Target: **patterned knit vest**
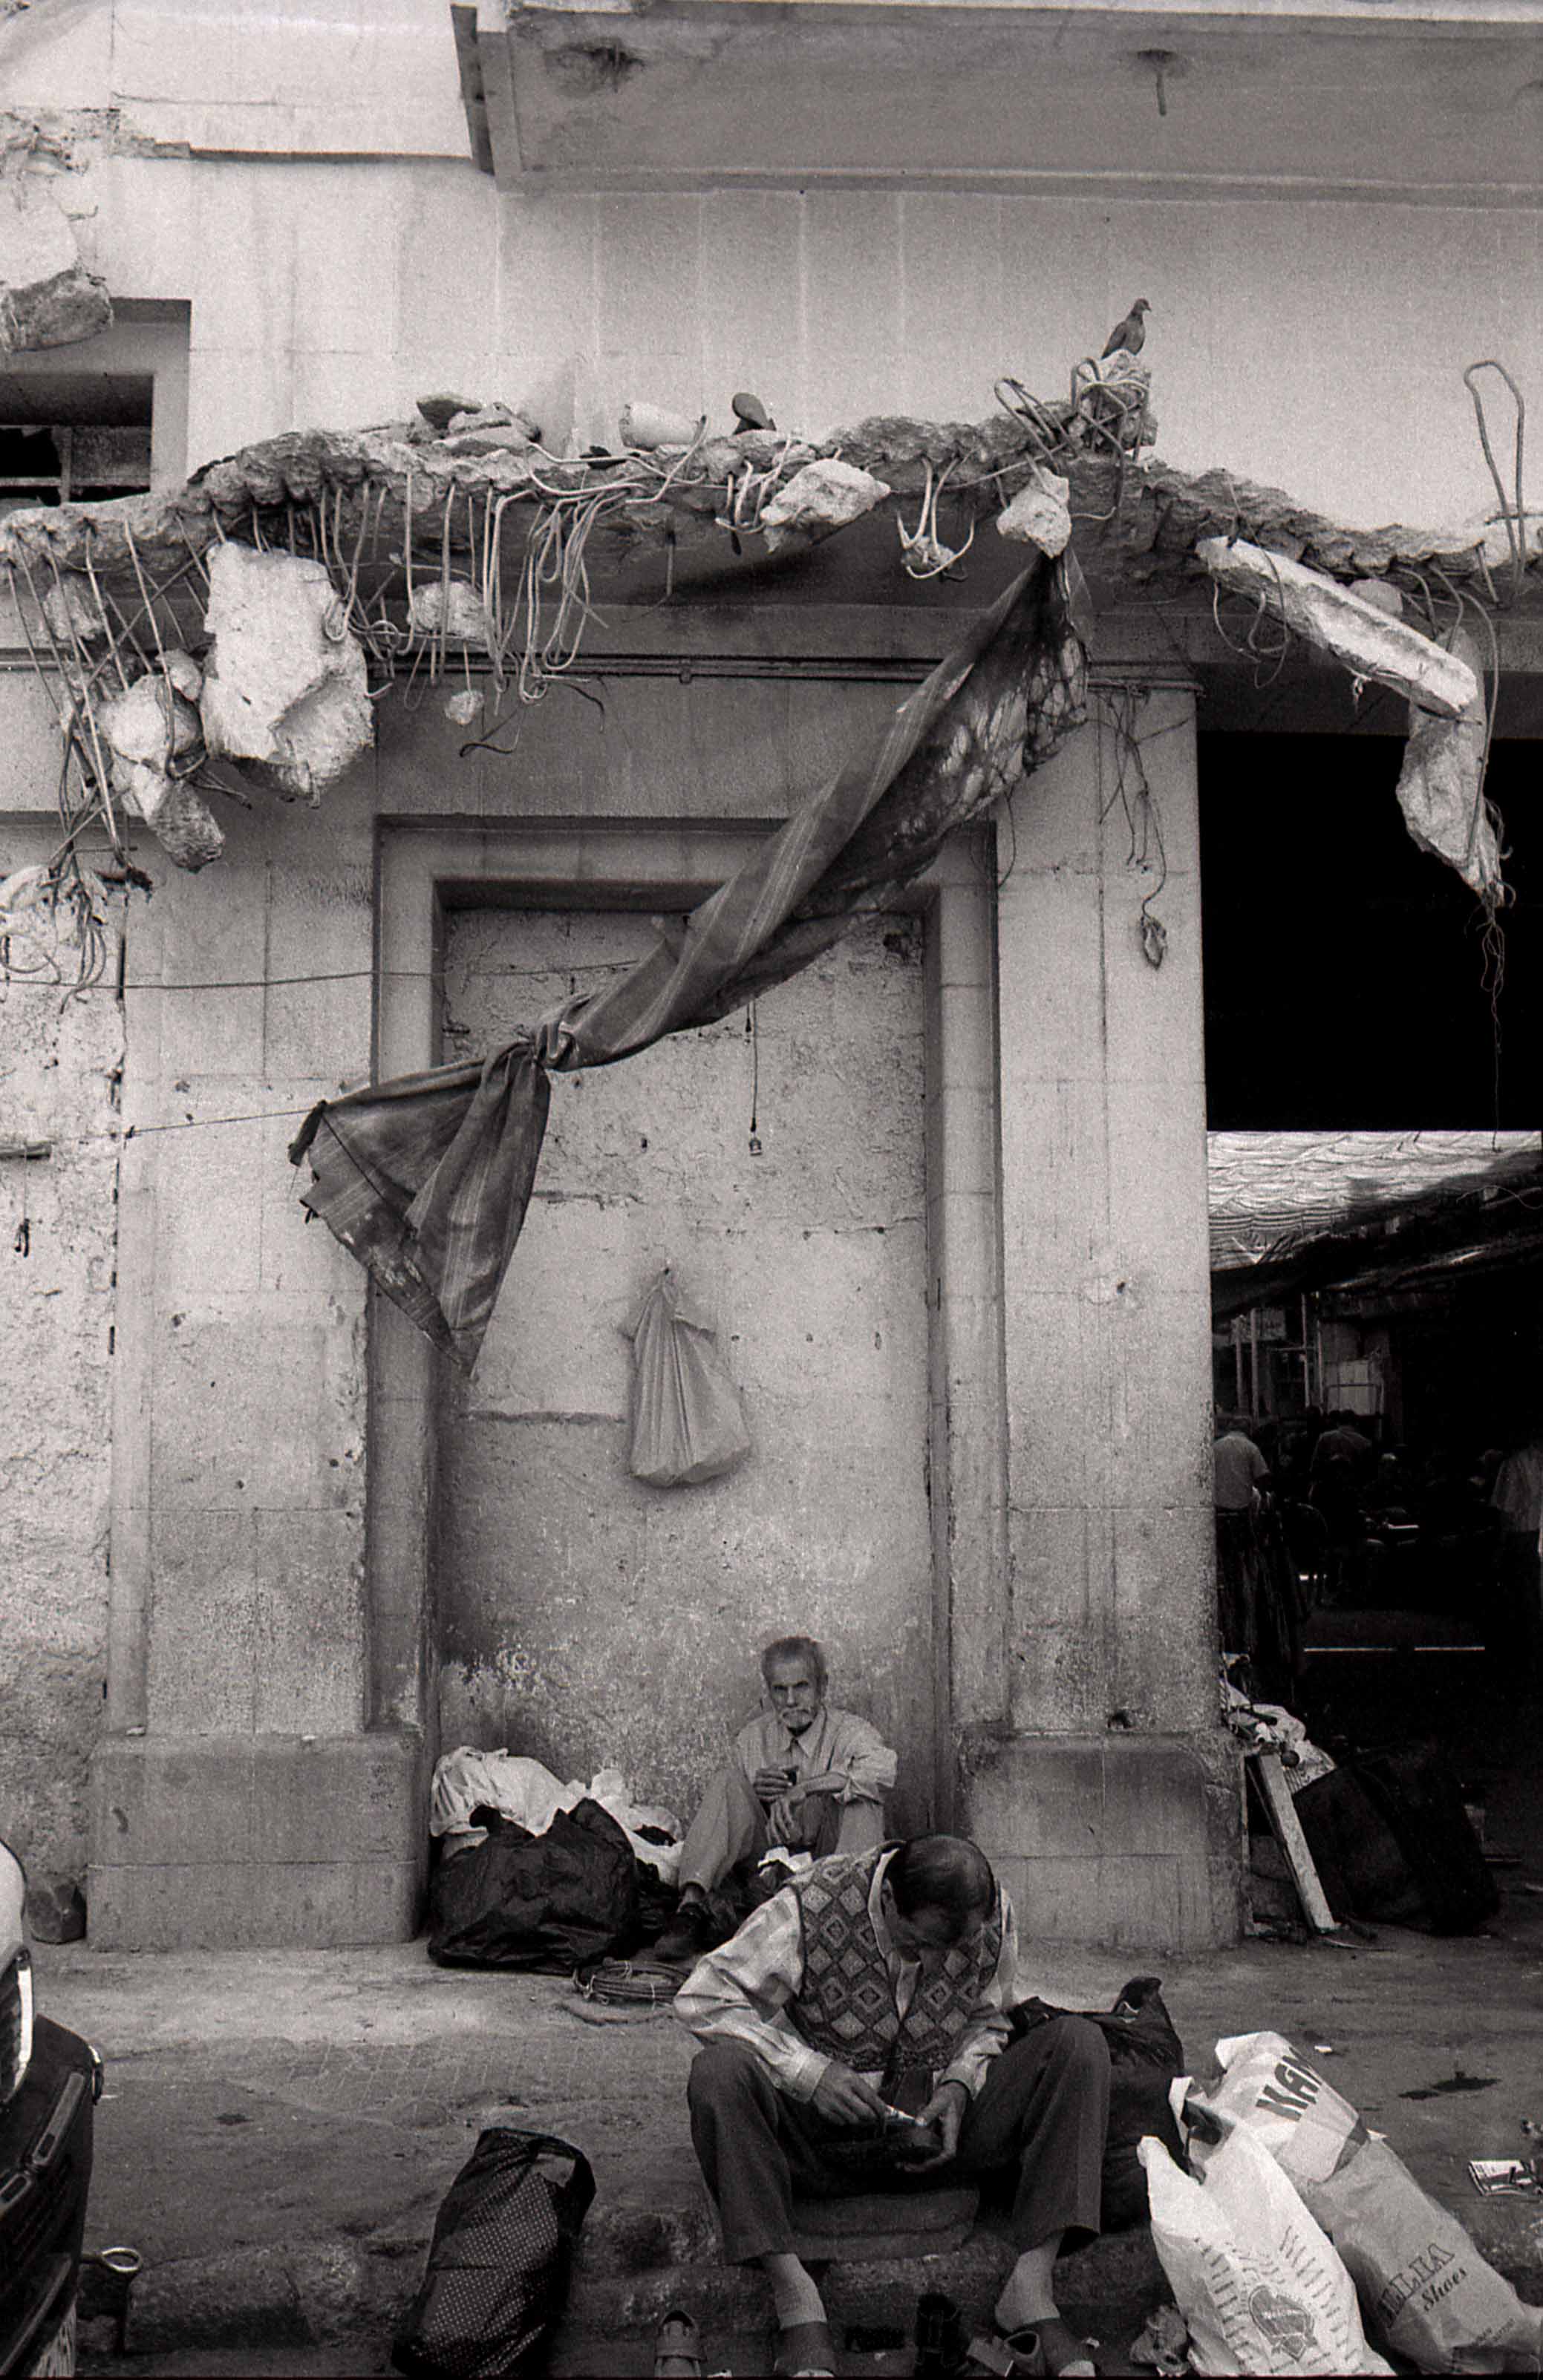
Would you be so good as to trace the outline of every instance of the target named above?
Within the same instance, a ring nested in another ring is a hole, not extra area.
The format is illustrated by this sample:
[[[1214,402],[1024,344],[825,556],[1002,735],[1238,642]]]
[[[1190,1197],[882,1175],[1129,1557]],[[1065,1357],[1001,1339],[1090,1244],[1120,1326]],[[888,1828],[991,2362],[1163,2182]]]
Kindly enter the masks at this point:
[[[784,2011],[808,2046],[863,2073],[881,2072],[889,2088],[905,2073],[944,2068],[954,2054],[959,2036],[994,1974],[1002,1941],[1004,1919],[1001,1887],[991,1918],[975,1941],[951,1949],[939,1973],[919,1977],[906,2015],[901,2019],[885,1960],[869,1913],[869,1899],[876,1866],[891,1845],[860,1855],[826,1857],[790,1886],[799,1904],[803,1933],[804,1974],[800,1991]]]

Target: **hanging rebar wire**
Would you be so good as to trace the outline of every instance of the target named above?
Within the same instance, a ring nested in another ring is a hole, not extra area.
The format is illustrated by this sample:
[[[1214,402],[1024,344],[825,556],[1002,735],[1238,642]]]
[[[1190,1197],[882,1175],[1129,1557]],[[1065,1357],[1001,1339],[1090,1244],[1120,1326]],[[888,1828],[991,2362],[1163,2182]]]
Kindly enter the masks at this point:
[[[1514,604],[1521,597],[1526,564],[1527,527],[1524,495],[1525,400],[1513,376],[1500,360],[1487,358],[1465,368],[1463,377],[1474,405],[1481,447],[1500,502],[1512,561],[1511,601]],[[1508,498],[1491,446],[1482,399],[1475,382],[1475,375],[1487,370],[1498,371],[1510,392],[1516,409],[1514,446],[1514,485],[1512,498]]]

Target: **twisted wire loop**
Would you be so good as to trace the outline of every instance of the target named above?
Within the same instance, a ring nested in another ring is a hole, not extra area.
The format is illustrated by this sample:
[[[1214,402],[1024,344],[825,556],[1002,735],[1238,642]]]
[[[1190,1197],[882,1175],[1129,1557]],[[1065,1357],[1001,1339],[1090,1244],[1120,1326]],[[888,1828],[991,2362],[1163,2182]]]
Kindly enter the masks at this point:
[[[1520,601],[1526,565],[1527,525],[1524,493],[1524,455],[1525,407],[1522,393],[1508,369],[1495,358],[1474,362],[1462,374],[1474,406],[1482,450],[1500,506],[1512,564],[1511,602]],[[1510,497],[1503,484],[1490,442],[1482,398],[1475,382],[1476,374],[1493,370],[1504,381],[1515,407],[1513,487]]]
[[[1124,819],[1128,842],[1124,866],[1139,874],[1155,870],[1156,880],[1140,898],[1136,927],[1144,956],[1154,969],[1161,966],[1169,947],[1167,929],[1151,906],[1165,888],[1168,868],[1160,809],[1145,764],[1141,738],[1136,732],[1136,711],[1150,689],[1132,685],[1100,691],[1096,704],[1100,731],[1094,741],[1100,823],[1106,821],[1118,806]],[[1104,794],[1104,728],[1108,729],[1116,754],[1113,789]]]

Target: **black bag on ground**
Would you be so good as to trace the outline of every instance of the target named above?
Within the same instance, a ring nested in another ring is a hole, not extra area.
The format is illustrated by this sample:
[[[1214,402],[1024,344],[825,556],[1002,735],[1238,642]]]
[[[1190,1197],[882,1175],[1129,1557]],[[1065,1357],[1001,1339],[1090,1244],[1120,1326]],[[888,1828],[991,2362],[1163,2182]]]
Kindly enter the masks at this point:
[[[1499,1908],[1499,1894],[1450,1764],[1440,1752],[1420,1749],[1363,1756],[1305,1787],[1295,1798],[1296,1811],[1334,1915],[1380,1919],[1441,1934],[1472,1932]]]
[[[436,2217],[424,2280],[392,2343],[391,2363],[411,2380],[494,2380],[544,2370],[545,2348],[565,2303],[573,2246],[596,2187],[584,2155],[559,2138],[509,2129],[482,2131],[471,2157],[455,2179]],[[565,2178],[554,2168],[564,2159],[571,2168]]]
[[[1338,1919],[1358,1919],[1428,1929],[1429,1922],[1419,1889],[1398,1841],[1351,1767],[1343,1764],[1304,1787],[1294,1798],[1294,1806],[1331,1912]]]
[[[1010,2010],[1015,2038],[1055,2015],[1078,2012],[1101,2029],[1110,2046],[1112,2075],[1110,2116],[1102,2173],[1101,2220],[1105,2232],[1127,2229],[1148,2219],[1147,2179],[1136,2152],[1143,2135],[1156,2135],[1182,2165],[1185,2156],[1168,2095],[1170,2083],[1186,2070],[1184,2049],[1162,1999],[1159,1978],[1136,1977],[1124,1987],[1112,2011],[1065,2011],[1034,1998]]]
[[[571,1812],[560,1812],[540,1837],[504,1819],[482,1842],[440,1862],[431,1886],[428,1955],[438,1963],[568,1973],[583,1961],[633,1946],[639,1933],[638,1872],[631,1846],[620,1826],[598,1803],[585,1799]]]

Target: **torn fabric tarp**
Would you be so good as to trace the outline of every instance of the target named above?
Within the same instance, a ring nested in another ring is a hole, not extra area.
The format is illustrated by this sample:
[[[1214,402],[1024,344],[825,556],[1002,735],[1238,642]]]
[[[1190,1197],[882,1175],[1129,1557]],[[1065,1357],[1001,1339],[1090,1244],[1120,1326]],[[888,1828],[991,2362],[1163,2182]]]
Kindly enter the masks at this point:
[[[470,1370],[523,1222],[542,1141],[550,1097],[548,1080],[529,1039],[520,1039],[486,1060],[396,1079],[312,1109],[288,1152],[292,1164],[310,1155],[313,1179],[302,1198],[419,1329]]]
[[[984,812],[1051,754],[1086,715],[1086,658],[1073,616],[1075,563],[1036,560],[893,715],[882,736],[804,805],[673,933],[606,993],[579,996],[485,1062],[441,1068],[319,1104],[290,1148],[292,1163],[310,1156],[314,1177],[303,1198],[421,1330],[471,1369],[523,1220],[545,1124],[549,1093],[545,1073],[614,1062],[672,1033],[711,1022],[791,977],[837,941],[855,917],[881,909],[929,864],[948,834]]]

